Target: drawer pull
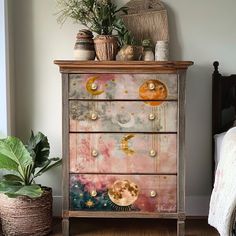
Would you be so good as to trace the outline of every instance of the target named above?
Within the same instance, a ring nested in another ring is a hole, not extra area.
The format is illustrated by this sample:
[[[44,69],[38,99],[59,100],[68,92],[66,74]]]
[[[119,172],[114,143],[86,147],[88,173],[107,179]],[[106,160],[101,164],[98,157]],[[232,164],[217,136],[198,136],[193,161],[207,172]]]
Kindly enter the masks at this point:
[[[91,116],[91,120],[93,120],[94,121],[98,119],[98,115],[96,113],[92,113]]]
[[[98,152],[95,150],[92,151],[92,156],[95,157],[99,156],[98,155]]]
[[[96,197],[97,196],[97,192],[98,191],[95,190],[91,191],[90,195],[93,197]]]
[[[91,90],[96,91],[98,89],[98,85],[96,83],[92,83],[91,86]]]
[[[156,87],[154,83],[149,83],[148,88],[150,88],[148,89],[152,91],[153,89],[154,91]]]
[[[149,113],[149,120],[153,121],[154,119],[155,121],[156,116],[155,118],[155,114],[151,113],[150,115]]]
[[[156,190],[155,192],[154,190],[150,192],[150,197],[153,198],[157,196]]]
[[[149,154],[151,157],[155,157],[157,154],[158,153],[154,150],[150,150]]]

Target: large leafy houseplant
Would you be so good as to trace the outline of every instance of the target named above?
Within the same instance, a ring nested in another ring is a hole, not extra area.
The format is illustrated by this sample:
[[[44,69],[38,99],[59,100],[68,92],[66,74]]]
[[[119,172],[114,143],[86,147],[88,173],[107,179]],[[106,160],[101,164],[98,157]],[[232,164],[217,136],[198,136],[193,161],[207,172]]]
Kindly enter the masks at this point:
[[[41,175],[47,171],[61,164],[61,158],[49,158],[50,150],[50,146],[47,137],[43,134],[39,132],[35,136],[33,131],[29,140],[26,146],[21,141],[21,140],[15,137],[9,137],[0,140],[0,170],[6,171],[7,173],[3,175],[0,181],[0,193],[3,193],[9,197],[14,198],[20,196],[26,196],[33,199],[41,197],[43,193],[43,188],[39,185],[35,183],[35,178]]]

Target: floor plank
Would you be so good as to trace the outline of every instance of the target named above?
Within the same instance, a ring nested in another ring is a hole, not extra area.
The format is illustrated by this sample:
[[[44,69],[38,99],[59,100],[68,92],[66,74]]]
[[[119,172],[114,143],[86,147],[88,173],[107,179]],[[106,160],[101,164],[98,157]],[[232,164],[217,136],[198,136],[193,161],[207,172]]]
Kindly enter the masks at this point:
[[[85,236],[176,236],[176,220],[163,220],[141,219],[71,219],[71,235],[78,236],[76,235]],[[190,219],[186,221],[186,236],[217,236],[219,235],[216,230],[209,226],[206,219]],[[55,220],[53,233],[50,235],[55,236],[61,236],[61,224],[59,220]]]

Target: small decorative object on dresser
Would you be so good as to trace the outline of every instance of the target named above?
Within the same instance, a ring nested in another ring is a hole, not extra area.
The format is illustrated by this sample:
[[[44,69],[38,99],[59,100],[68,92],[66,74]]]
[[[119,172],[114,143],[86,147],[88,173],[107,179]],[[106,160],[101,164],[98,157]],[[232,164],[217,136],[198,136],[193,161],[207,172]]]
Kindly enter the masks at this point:
[[[177,231],[179,236],[184,236],[185,208],[185,111],[185,74],[188,67],[194,63],[190,62],[89,62],[67,61],[55,61],[63,75],[62,81],[63,87],[63,199],[63,236],[69,236],[69,219],[73,217],[162,218],[177,220]]]
[[[56,158],[48,159],[50,148],[47,137],[40,133],[34,135],[33,131],[26,147],[18,138],[10,137],[0,140],[0,170],[4,170],[8,172],[0,179],[0,211],[2,224],[2,228],[4,235],[11,236],[39,236],[48,235],[52,229],[52,189],[35,184],[35,178],[41,175],[52,168],[61,164],[61,158]]]
[[[97,33],[99,35],[94,39],[96,54],[98,59],[102,61],[113,60],[115,60],[118,49],[118,40],[116,36],[112,35],[114,30],[120,27],[120,23],[118,13],[122,12],[127,13],[127,8],[123,7],[119,8],[110,0],[91,0],[87,1],[83,0],[57,0],[59,9],[58,16],[59,14],[58,21],[62,24],[68,17],[73,19],[78,22],[79,22],[85,26],[93,32]]]
[[[142,60],[145,61],[154,61],[155,59],[155,58],[152,47],[151,42],[149,39],[144,39],[146,40],[143,40],[142,44],[144,48],[143,53]]]
[[[155,60],[158,61],[168,61],[169,55],[169,45],[168,41],[157,41],[155,49]]]
[[[77,39],[74,50],[74,58],[77,60],[94,60],[96,55],[94,46],[93,35],[91,31],[84,29],[82,31],[81,29],[77,35]]]

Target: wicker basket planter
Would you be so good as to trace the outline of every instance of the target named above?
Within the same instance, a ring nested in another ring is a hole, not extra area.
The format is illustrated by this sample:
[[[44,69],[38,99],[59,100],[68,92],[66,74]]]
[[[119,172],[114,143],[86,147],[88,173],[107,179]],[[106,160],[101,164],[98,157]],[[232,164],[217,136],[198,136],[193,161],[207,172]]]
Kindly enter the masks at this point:
[[[4,235],[11,236],[41,236],[48,235],[52,230],[52,190],[49,188],[43,188],[44,192],[40,198],[35,199],[31,199],[27,197],[8,198],[5,194],[0,194],[0,215],[2,223],[2,228]]]
[[[116,59],[116,55],[118,51],[118,40],[115,36],[107,35],[99,35],[94,39],[96,55],[99,61],[109,61],[114,60]]]

